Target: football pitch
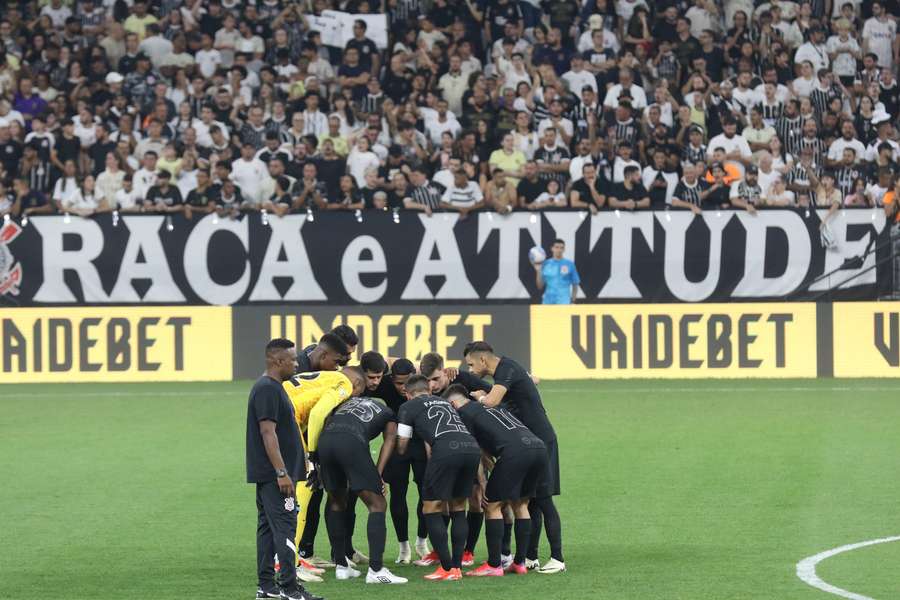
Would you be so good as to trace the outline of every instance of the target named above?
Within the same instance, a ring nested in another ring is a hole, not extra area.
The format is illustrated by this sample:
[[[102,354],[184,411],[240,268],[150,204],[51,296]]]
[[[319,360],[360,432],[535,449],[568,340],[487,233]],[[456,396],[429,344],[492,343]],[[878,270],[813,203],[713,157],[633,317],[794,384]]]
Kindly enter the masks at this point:
[[[326,582],[309,587],[330,600],[372,598],[435,600],[447,598],[647,599],[837,599],[802,582],[794,572],[800,559],[846,544],[900,535],[900,409],[896,382],[867,380],[739,381],[573,381],[541,383],[540,390],[560,439],[563,494],[559,501],[568,573],[431,583],[420,579],[428,570],[411,566],[394,569],[397,545],[389,518],[386,565],[412,580],[405,586],[366,586],[362,581],[336,582],[329,571]],[[156,384],[4,385],[0,391],[0,598],[135,599],[161,600],[191,598],[250,600],[255,592],[255,512],[253,488],[244,482],[244,444],[247,395],[251,381],[228,383]],[[832,585],[878,600],[900,597],[900,542],[876,545],[833,556],[818,564],[818,576]],[[366,552],[364,513],[357,520],[357,547]],[[322,520],[316,553],[329,553]],[[482,537],[475,560],[486,557]],[[548,555],[544,536],[541,559]]]

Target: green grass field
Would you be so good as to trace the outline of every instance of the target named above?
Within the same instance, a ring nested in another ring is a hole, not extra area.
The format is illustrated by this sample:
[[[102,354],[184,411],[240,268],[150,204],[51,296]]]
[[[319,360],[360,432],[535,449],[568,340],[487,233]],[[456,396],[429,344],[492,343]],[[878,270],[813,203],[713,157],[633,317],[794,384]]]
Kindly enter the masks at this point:
[[[793,572],[799,559],[843,544],[900,534],[898,499],[900,495],[900,404],[892,381],[841,381],[549,382],[541,385],[544,401],[560,436],[564,494],[559,500],[569,572],[563,575],[436,583],[420,580],[426,570],[407,566],[396,571],[413,579],[403,588],[330,580],[310,587],[330,599],[413,598],[432,600],[455,597],[466,587],[466,597],[580,599],[796,599],[835,598],[802,583]],[[244,441],[246,396],[251,382],[202,384],[7,385],[0,388],[0,598],[119,599],[252,598],[255,590],[255,510],[252,487],[244,483]],[[885,544],[830,558],[819,566],[819,576],[834,585],[880,599],[900,597],[896,573],[900,544]],[[397,544],[389,522],[386,562],[392,568]],[[316,552],[327,553],[323,521]],[[361,513],[356,532],[366,531]]]

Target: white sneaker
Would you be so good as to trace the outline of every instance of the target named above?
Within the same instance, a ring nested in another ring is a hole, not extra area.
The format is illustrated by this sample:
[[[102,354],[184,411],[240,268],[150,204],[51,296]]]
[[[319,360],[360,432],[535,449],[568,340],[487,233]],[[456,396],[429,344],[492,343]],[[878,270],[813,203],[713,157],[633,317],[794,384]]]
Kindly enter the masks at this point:
[[[411,562],[411,549],[408,541],[400,543],[400,547],[398,557],[395,563],[400,564],[409,565]]]
[[[428,542],[426,538],[416,538],[415,550],[420,559],[425,557],[431,552],[428,546]]]
[[[536,570],[540,568],[540,565],[539,560],[535,559],[534,560],[528,559],[526,557],[525,564],[526,568],[529,570]]]
[[[309,570],[302,567],[297,567],[296,572],[297,578],[301,581],[305,583],[318,583],[323,582],[323,578]]]
[[[355,568],[357,566],[356,563],[350,558],[348,557],[346,558],[347,566],[351,568]]]
[[[395,575],[383,566],[382,569],[376,572],[369,568],[366,577],[366,584],[404,584],[408,582],[408,579]]]
[[[354,566],[358,564],[368,564],[369,558],[357,550],[354,553],[351,560],[355,563]]]
[[[353,578],[357,578],[361,576],[361,572],[349,566],[345,567],[337,565],[335,569],[335,575],[337,580],[347,580]]]
[[[506,569],[513,563],[513,555],[509,554],[510,555],[501,555],[501,568]]]
[[[555,574],[567,571],[564,563],[553,558],[552,558],[546,563],[537,569],[537,572],[543,574]]]

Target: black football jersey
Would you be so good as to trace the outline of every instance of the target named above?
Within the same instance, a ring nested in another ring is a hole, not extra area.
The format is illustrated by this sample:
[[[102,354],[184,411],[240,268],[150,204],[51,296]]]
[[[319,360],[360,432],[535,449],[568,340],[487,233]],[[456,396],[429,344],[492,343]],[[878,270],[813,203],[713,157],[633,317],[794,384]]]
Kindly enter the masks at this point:
[[[396,420],[395,414],[381,399],[366,397],[353,397],[339,405],[328,418],[322,433],[348,433],[367,444],[373,439],[382,433],[387,423]]]
[[[545,448],[543,442],[506,408],[500,407],[488,408],[478,402],[470,401],[459,409],[458,413],[469,430],[482,448],[496,458],[500,457],[503,453],[520,451],[527,448]]]
[[[533,381],[527,371],[518,362],[503,356],[495,370],[494,377],[495,384],[505,387],[507,391],[500,405],[510,410],[524,425],[545,442],[553,441],[556,437],[555,432],[548,418],[539,393]]]
[[[460,452],[480,452],[478,445],[453,406],[445,399],[435,396],[423,395],[408,401],[401,406],[398,420],[400,427],[407,426],[420,438],[431,446],[433,454]]]

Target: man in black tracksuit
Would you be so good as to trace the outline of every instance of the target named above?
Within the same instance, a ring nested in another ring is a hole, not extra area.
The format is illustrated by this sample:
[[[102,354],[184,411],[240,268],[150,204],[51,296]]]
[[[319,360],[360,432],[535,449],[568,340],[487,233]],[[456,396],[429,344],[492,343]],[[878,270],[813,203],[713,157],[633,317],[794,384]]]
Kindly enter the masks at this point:
[[[247,482],[256,484],[256,501],[258,513],[257,536],[258,599],[271,598],[282,598],[286,600],[323,600],[306,591],[296,578],[296,551],[293,541],[297,525],[297,505],[295,495],[295,482],[303,478],[305,459],[293,407],[281,384],[293,374],[297,366],[296,349],[293,342],[280,338],[271,340],[266,347],[266,372],[254,385],[249,395],[247,415],[246,456]],[[275,581],[274,558],[277,553],[281,565],[279,586]]]

